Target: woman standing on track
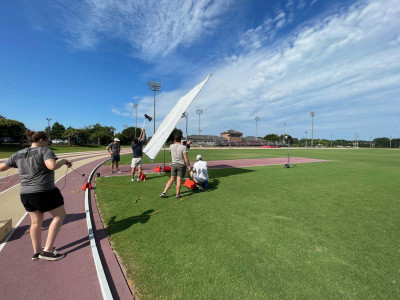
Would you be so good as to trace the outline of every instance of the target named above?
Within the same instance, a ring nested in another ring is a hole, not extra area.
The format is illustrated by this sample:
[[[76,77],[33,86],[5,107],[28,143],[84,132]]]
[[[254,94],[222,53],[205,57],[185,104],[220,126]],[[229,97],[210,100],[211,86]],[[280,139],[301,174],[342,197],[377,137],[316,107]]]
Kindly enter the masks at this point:
[[[21,186],[20,193],[21,202],[30,216],[31,220],[30,234],[34,252],[32,260],[42,259],[51,260],[57,260],[61,259],[65,256],[52,248],[66,215],[63,198],[59,190],[55,185],[54,180],[54,170],[58,169],[64,165],[69,167],[73,164],[66,159],[57,160],[56,156],[52,150],[47,147],[52,143],[49,137],[44,131],[35,132],[27,129],[26,136],[31,143],[31,147],[23,149],[15,153],[4,163],[0,164],[0,171],[5,171],[11,168],[19,168]],[[41,241],[41,234],[44,215],[47,211],[54,217],[50,225],[47,239],[45,247],[42,250]]]

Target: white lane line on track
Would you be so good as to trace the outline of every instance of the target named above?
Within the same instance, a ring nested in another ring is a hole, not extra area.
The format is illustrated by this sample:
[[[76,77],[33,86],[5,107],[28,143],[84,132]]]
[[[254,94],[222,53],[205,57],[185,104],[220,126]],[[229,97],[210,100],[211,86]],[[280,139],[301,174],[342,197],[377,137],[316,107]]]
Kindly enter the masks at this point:
[[[92,226],[92,222],[90,214],[89,204],[90,198],[90,190],[86,187],[85,194],[85,208],[86,218],[88,230],[88,235],[90,242],[93,257],[100,286],[103,297],[103,299],[108,300],[112,300],[113,298],[108,282],[105,275],[103,266],[100,259]],[[111,159],[107,159],[95,167],[90,174],[87,182],[90,183],[92,179],[94,172],[101,166],[106,162]]]

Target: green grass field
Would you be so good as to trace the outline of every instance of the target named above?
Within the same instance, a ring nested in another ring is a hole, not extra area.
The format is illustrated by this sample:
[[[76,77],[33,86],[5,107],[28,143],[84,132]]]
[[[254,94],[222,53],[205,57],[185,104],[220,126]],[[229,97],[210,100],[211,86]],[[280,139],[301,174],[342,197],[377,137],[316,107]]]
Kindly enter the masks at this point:
[[[196,154],[201,154],[205,159],[210,160],[220,160],[241,159],[262,158],[266,158],[287,156],[287,149],[264,149],[260,148],[256,149],[243,149],[239,150],[234,148],[219,149],[207,148],[200,148],[192,147],[190,151],[188,152],[190,161],[195,161]],[[120,165],[131,163],[132,155],[125,155],[121,157]],[[164,150],[162,149],[154,161],[154,163],[162,163],[164,160]],[[170,148],[166,146],[165,153],[165,162],[171,162],[171,156],[168,150]],[[146,156],[144,156],[144,163],[151,163],[150,159]],[[111,164],[108,161],[107,165]]]
[[[109,237],[115,250],[121,258],[139,299],[380,299],[398,299],[400,294],[400,203],[398,163],[400,156],[399,150],[343,149],[300,150],[292,149],[292,156],[326,159],[330,162],[302,164],[288,170],[280,166],[272,166],[215,170],[210,171],[210,189],[199,194],[182,187],[184,198],[178,202],[171,187],[165,200],[158,197],[169,177],[153,174],[144,182],[130,182],[130,176],[99,178],[96,185],[96,196]],[[285,156],[287,152],[283,150],[202,150],[205,160]],[[192,157],[200,151],[190,150]]]

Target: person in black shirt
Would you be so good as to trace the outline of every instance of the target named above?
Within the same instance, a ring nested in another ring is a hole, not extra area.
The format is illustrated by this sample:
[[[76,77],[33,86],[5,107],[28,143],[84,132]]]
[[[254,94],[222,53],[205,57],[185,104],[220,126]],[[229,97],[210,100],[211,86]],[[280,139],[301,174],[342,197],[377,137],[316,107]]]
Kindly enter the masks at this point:
[[[142,174],[142,169],[143,145],[145,137],[145,129],[143,129],[142,133],[138,140],[136,137],[131,144],[133,155],[131,166],[131,181],[135,181],[134,177],[135,173],[136,167],[138,167],[138,177],[137,181],[139,181]]]

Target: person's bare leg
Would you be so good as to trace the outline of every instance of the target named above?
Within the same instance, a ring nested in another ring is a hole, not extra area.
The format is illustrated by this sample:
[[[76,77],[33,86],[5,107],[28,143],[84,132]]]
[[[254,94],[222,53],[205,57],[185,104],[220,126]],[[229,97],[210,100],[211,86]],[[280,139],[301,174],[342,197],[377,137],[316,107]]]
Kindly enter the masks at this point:
[[[179,196],[180,195],[181,181],[181,177],[178,176],[177,178],[176,191],[176,196]]]
[[[114,166],[114,162],[112,162],[111,165],[111,172],[113,172]]]
[[[31,218],[30,235],[32,243],[34,254],[39,253],[42,251],[41,242],[41,238],[42,226],[44,215],[45,214],[38,211],[34,211],[36,212],[29,212],[30,218]]]
[[[116,170],[119,171],[119,165],[118,161],[115,162],[116,166]]]
[[[175,176],[171,176],[170,180],[168,181],[164,190],[163,193],[166,193],[171,186],[172,184],[175,180]]]
[[[138,166],[138,172],[139,180],[142,174],[142,167],[140,166]]]
[[[131,169],[131,178],[134,179],[135,171],[136,167],[132,168]]]
[[[53,246],[60,229],[64,220],[66,216],[66,212],[64,206],[64,205],[61,206],[55,209],[49,211],[49,212],[53,217],[53,219],[49,227],[49,230],[44,251],[48,252],[52,252],[53,250]]]

